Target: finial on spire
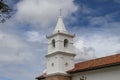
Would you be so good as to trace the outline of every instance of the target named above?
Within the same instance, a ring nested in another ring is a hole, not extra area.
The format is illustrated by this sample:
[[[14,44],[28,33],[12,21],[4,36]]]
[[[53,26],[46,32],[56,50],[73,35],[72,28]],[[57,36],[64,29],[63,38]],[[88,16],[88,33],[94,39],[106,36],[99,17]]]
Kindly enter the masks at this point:
[[[62,10],[60,7],[60,17],[62,14],[62,12],[61,14]]]

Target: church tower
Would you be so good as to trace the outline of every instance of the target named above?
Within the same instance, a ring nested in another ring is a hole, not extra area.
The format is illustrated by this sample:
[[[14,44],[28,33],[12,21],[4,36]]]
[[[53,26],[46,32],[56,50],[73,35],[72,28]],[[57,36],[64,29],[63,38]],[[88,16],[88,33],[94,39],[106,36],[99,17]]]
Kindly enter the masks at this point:
[[[55,29],[52,34],[53,35],[47,36],[48,42],[48,54],[46,55],[47,61],[47,75],[46,80],[70,80],[70,79],[68,76],[67,78],[68,74],[67,75],[66,71],[71,69],[74,68],[74,59],[75,55],[74,52],[73,41],[74,35],[69,34],[65,27],[65,26],[62,19],[61,14],[58,19],[58,21],[56,25]]]

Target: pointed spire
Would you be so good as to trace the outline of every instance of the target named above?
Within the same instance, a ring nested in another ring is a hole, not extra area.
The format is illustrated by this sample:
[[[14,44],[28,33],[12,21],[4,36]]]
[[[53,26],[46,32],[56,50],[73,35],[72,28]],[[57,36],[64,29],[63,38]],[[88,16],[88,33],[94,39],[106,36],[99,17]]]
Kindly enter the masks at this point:
[[[59,32],[64,33],[68,33],[63,22],[61,15],[61,8],[60,10],[60,15],[58,19],[58,21],[56,25],[55,29],[53,33],[58,33]]]

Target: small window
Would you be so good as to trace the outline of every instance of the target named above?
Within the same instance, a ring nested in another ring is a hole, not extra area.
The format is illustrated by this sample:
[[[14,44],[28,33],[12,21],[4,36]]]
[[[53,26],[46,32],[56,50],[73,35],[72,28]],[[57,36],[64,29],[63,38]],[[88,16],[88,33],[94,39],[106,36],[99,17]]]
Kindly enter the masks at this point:
[[[82,76],[81,75],[80,80],[87,80],[87,77],[86,76]]]
[[[66,68],[68,65],[67,61],[65,64]]]
[[[64,47],[67,47],[68,45],[68,40],[66,38],[64,41]]]
[[[52,63],[51,65],[53,68],[54,64],[54,63]]]
[[[53,38],[52,43],[52,45],[55,49],[55,40]]]

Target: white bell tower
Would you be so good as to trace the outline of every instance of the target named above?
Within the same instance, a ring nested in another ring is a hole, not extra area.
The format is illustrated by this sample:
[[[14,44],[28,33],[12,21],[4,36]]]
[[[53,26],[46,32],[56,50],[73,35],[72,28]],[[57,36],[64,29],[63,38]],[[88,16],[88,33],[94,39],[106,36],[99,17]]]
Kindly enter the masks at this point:
[[[48,54],[46,55],[47,61],[47,75],[56,74],[67,74],[66,71],[71,69],[74,68],[74,59],[75,55],[74,52],[73,41],[74,35],[69,34],[65,27],[65,26],[62,19],[61,14],[58,19],[58,21],[56,25],[55,29],[52,35],[48,36],[47,35],[48,43]]]

